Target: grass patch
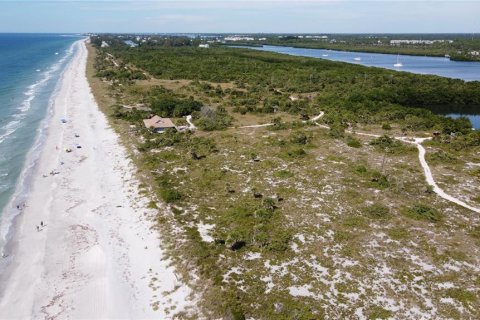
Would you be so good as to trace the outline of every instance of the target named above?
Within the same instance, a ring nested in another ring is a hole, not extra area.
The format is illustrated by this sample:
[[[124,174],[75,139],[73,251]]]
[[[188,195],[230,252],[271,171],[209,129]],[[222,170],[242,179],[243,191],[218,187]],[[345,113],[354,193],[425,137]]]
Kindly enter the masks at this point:
[[[279,170],[274,173],[273,176],[279,178],[289,178],[294,177],[294,173],[290,172],[292,171],[284,170]]]
[[[437,223],[441,221],[443,217],[442,213],[440,212],[436,209],[428,206],[424,204],[415,204],[415,205],[405,211],[405,214],[409,217],[418,220],[425,220],[425,221]]]
[[[378,203],[375,203],[370,205],[363,208],[362,211],[364,215],[370,218],[375,219],[386,219],[390,217],[390,209],[386,206],[382,204]]]
[[[446,295],[460,302],[461,302],[464,307],[469,308],[469,304],[473,302],[477,299],[477,295],[474,293],[466,290],[462,288],[451,288],[446,291]]]
[[[368,319],[376,320],[377,319],[387,319],[393,316],[393,314],[391,311],[387,310],[382,307],[378,306],[371,307],[368,313]]]
[[[346,137],[345,141],[347,145],[348,146],[352,148],[361,148],[362,146],[362,145],[361,141],[354,137],[349,135],[349,136]]]
[[[394,227],[387,230],[387,234],[393,239],[395,240],[399,240],[408,239],[410,235],[408,229],[407,229],[403,227]]]

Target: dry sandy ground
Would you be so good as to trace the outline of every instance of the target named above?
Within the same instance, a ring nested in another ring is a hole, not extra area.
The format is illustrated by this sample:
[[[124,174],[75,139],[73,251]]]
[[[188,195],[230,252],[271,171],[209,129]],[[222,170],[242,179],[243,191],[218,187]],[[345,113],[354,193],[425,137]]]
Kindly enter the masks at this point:
[[[165,309],[195,313],[194,304],[189,287],[177,280],[174,270],[163,257],[158,231],[151,229],[154,213],[145,207],[146,201],[137,194],[138,183],[132,175],[133,167],[113,130],[108,126],[106,118],[99,110],[91,93],[85,74],[87,51],[83,40],[74,44],[75,55],[62,76],[60,87],[50,111],[49,132],[37,167],[32,189],[17,225],[13,245],[13,262],[0,285],[0,319],[120,319],[167,319],[172,316]],[[42,220],[45,225],[39,232],[36,228]],[[158,312],[151,307],[155,302],[158,306]],[[50,175],[51,170],[58,170],[58,174]],[[65,152],[66,148],[73,149],[70,153]],[[151,284],[152,277],[159,279]],[[61,123],[62,118],[67,119],[67,123]]]

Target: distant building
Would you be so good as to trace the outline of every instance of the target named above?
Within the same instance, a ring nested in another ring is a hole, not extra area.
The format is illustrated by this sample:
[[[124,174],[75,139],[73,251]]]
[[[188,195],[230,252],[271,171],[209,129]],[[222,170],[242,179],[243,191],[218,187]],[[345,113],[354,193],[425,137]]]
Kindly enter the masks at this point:
[[[239,36],[229,36],[224,38],[225,41],[254,41],[255,39],[253,37]]]
[[[138,44],[130,40],[127,40],[123,42],[130,47],[134,48],[138,46]]]
[[[412,44],[420,44],[431,45],[435,43],[445,43],[445,42],[449,43],[453,43],[453,40],[390,40],[390,45]]]
[[[101,46],[102,48],[109,47],[108,43],[104,41],[102,41]]]
[[[152,117],[152,118],[143,120],[144,123],[146,128],[150,128],[152,129],[156,132],[162,132],[169,128],[176,128],[170,118],[162,118],[156,115]]]
[[[202,48],[209,48],[209,44],[201,44],[197,47]]]

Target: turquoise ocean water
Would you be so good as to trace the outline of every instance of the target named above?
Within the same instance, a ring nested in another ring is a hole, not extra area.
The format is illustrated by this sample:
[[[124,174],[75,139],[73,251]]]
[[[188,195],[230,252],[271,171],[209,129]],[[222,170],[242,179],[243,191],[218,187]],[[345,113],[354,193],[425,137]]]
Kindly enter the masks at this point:
[[[44,120],[63,70],[73,55],[73,49],[72,44],[82,37],[73,35],[47,34],[0,34],[0,214],[0,218],[5,217],[9,212],[13,212],[17,205],[22,203],[22,199],[28,190],[28,179],[33,167],[41,145],[46,124]],[[0,242],[5,239],[5,219],[1,219],[3,223]]]

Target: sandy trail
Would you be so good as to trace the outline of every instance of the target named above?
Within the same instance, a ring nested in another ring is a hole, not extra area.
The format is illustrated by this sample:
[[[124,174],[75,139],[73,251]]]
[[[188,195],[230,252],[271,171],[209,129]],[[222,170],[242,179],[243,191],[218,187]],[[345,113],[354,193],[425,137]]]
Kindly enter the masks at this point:
[[[85,75],[87,52],[84,40],[74,43],[74,56],[62,76],[60,88],[50,111],[49,132],[37,167],[32,189],[27,199],[27,206],[19,218],[13,243],[13,261],[0,283],[0,319],[169,319],[173,313],[184,310],[195,313],[194,302],[191,298],[191,290],[176,278],[175,271],[163,257],[158,230],[152,229],[155,212],[146,208],[147,200],[138,195],[138,183],[133,176],[134,169],[124,149],[95,102]],[[42,221],[47,225],[37,232],[36,227]],[[53,176],[49,174],[54,169],[60,173]],[[61,123],[60,118],[66,118],[68,123]],[[65,148],[71,148],[72,152],[66,153]],[[154,311],[153,305],[158,306],[158,311]],[[171,309],[172,313],[164,310]]]
[[[424,172],[425,177],[428,185],[432,186],[435,193],[442,198],[478,213],[480,213],[480,209],[472,206],[464,202],[459,199],[445,193],[443,189],[438,186],[434,179],[430,168],[425,158],[426,151],[422,144],[426,140],[432,139],[430,138],[413,138],[413,142],[411,142],[401,138],[396,138],[406,142],[414,143],[419,151],[419,160]]]
[[[403,142],[415,144],[419,152],[419,161],[424,173],[427,184],[433,187],[433,191],[439,196],[444,199],[466,208],[475,212],[480,213],[480,209],[472,206],[464,202],[459,199],[445,193],[443,189],[441,189],[435,181],[432,174],[431,170],[425,158],[426,151],[422,144],[425,140],[429,140],[432,138],[404,137],[395,137],[393,138]],[[317,126],[328,129],[331,127],[315,122],[325,115],[324,114],[323,110],[319,115],[311,119]],[[359,132],[355,132],[351,130],[346,130],[346,132],[353,134],[377,138],[381,135]]]

